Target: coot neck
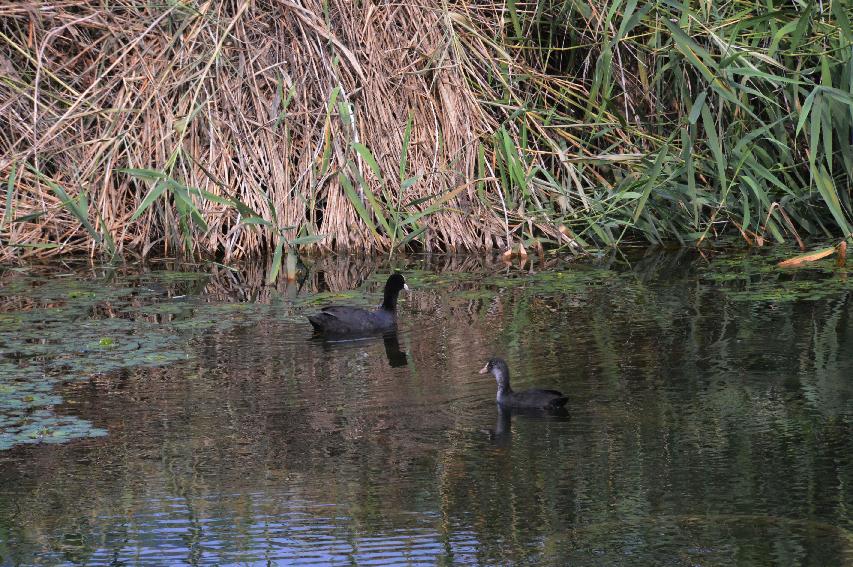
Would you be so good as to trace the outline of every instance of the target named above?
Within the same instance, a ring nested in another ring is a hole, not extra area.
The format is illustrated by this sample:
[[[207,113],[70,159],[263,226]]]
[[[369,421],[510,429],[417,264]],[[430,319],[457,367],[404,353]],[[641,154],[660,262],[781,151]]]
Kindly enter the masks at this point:
[[[499,386],[497,392],[496,399],[499,403],[511,396],[513,392],[511,388],[508,386],[505,387]]]
[[[510,386],[509,381],[509,377],[499,373],[497,377],[498,379],[497,398],[499,402],[502,398],[512,395],[513,391]]]
[[[395,312],[399,293],[399,290],[395,290],[387,288],[384,291],[384,295],[383,302],[381,306],[381,309],[391,312]]]

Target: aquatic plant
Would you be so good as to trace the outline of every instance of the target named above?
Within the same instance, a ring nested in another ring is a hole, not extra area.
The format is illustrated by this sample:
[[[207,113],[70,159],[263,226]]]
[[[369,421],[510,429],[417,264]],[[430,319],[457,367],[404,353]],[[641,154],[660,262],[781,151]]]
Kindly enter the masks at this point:
[[[198,283],[207,281],[207,274],[196,272],[153,271],[140,276],[112,276],[92,281],[77,276],[46,279],[22,270],[2,275],[0,290],[0,451],[19,444],[58,443],[77,438],[107,435],[105,430],[73,415],[57,415],[53,407],[64,403],[59,391],[61,385],[133,368],[165,366],[185,361],[194,355],[188,344],[191,337],[213,327],[222,329],[255,321],[266,315],[270,306],[253,306],[248,304],[224,305],[186,300],[182,291],[196,290],[193,296],[198,296]]]

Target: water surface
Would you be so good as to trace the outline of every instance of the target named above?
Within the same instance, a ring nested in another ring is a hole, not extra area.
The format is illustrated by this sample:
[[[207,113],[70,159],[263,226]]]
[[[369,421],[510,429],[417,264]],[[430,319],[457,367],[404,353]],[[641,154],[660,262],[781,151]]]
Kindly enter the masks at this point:
[[[640,565],[853,565],[853,430],[853,338],[848,271],[827,264],[786,272],[775,269],[776,253],[654,253],[570,263],[535,259],[523,267],[474,258],[416,257],[373,263],[344,258],[314,261],[304,281],[265,287],[262,266],[235,271],[215,266],[33,267],[0,273],[0,386],[7,389],[0,420],[7,447],[0,452],[0,563],[7,565],[435,564]],[[304,315],[326,300],[375,305],[391,269],[403,269],[416,292],[401,299],[400,332],[393,338],[330,343],[314,339]],[[476,372],[494,354],[508,359],[515,388],[550,387],[568,393],[567,415],[501,413],[495,408],[495,381]]]

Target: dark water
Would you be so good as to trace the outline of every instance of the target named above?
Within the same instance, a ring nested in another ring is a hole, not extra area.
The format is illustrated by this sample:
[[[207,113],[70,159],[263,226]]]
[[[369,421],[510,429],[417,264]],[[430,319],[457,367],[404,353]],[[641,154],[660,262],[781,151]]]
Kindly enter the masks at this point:
[[[335,297],[374,303],[391,266],[344,259],[318,261],[303,284],[264,286],[262,268],[237,272],[201,265],[202,277],[150,268],[90,269],[55,267],[2,273],[0,334],[7,396],[40,379],[51,380],[40,395],[57,397],[19,410],[7,409],[8,449],[0,452],[0,564],[161,565],[285,564],[790,565],[853,565],[853,324],[847,270],[824,265],[785,273],[774,268],[775,256],[679,253],[602,258],[582,264],[534,263],[522,268],[468,258],[411,258],[395,261],[417,291],[401,300],[401,329],[395,341],[378,339],[331,344],[313,340],[302,314]],[[475,373],[492,354],[508,359],[515,388],[551,387],[569,394],[568,415],[498,413],[493,379]],[[77,432],[64,444],[56,421],[37,438],[17,425],[41,413],[48,419],[73,419]],[[37,316],[21,321],[7,314],[34,310]]]

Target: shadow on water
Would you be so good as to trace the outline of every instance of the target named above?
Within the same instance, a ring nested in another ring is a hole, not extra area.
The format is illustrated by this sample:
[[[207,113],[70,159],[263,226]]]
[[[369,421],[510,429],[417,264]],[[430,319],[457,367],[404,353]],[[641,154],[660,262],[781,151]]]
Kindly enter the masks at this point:
[[[0,427],[13,447],[0,451],[0,564],[349,564],[796,565],[844,565],[853,562],[850,480],[853,476],[853,326],[847,270],[822,265],[794,271],[775,270],[776,251],[733,255],[707,251],[606,256],[580,265],[533,259],[523,267],[472,257],[411,257],[384,264],[337,257],[314,261],[301,284],[266,285],[266,267],[150,265],[107,268],[37,267],[0,271]],[[415,294],[401,298],[398,333],[344,343],[314,340],[304,315],[329,302],[376,306],[389,272],[403,270]],[[476,373],[495,354],[508,359],[517,388],[548,385],[570,396],[564,415],[496,410],[494,380]]]
[[[556,422],[564,421],[569,419],[569,413],[565,408],[561,408],[550,410],[527,408],[509,408],[496,404],[496,418],[494,428],[484,430],[488,435],[490,440],[497,446],[505,446],[510,443],[512,435],[512,417],[516,416],[517,419],[538,421],[545,422],[549,421]]]
[[[395,330],[394,332],[390,332],[354,337],[343,338],[339,337],[326,337],[320,334],[313,334],[310,339],[313,342],[320,345],[324,352],[329,352],[335,349],[339,349],[358,348],[370,342],[375,342],[382,341],[385,349],[385,354],[389,366],[393,368],[405,367],[408,363],[407,353],[401,349],[398,334]]]

